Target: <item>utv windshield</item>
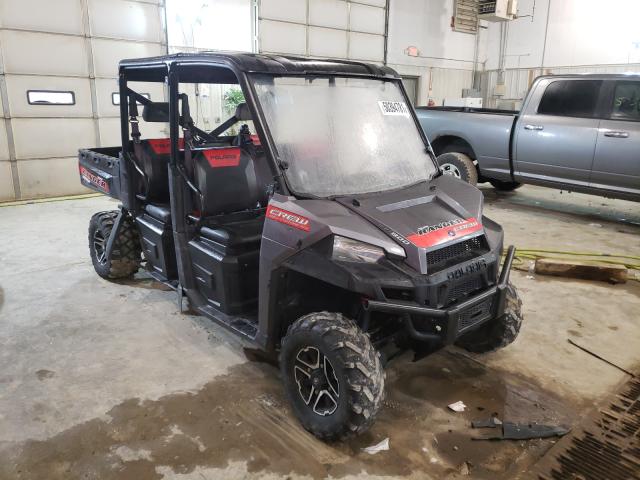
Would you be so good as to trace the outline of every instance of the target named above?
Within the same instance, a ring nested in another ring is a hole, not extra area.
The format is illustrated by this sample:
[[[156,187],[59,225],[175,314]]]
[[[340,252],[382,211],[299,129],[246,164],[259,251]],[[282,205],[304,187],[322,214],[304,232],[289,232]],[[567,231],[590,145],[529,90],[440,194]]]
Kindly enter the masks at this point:
[[[322,197],[361,194],[397,189],[430,179],[437,171],[429,155],[397,82],[377,79],[334,77],[278,77],[259,75],[254,77],[255,89],[281,161],[286,168],[286,175],[291,188],[297,193]]]

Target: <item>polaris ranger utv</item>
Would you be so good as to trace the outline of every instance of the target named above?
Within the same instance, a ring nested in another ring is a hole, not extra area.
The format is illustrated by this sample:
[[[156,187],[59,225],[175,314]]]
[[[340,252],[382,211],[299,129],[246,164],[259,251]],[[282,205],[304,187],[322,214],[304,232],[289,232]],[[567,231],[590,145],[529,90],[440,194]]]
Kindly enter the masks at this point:
[[[504,347],[515,339],[521,326],[521,301],[508,279],[514,251],[510,246],[500,272],[503,235],[501,227],[482,215],[483,199],[479,189],[441,172],[397,74],[390,68],[353,62],[232,53],[198,53],[121,61],[119,80],[121,147],[84,149],[78,154],[81,183],[122,201],[119,210],[94,214],[89,227],[89,249],[96,272],[107,280],[130,277],[143,265],[154,278],[176,289],[180,305],[185,295],[192,309],[240,335],[256,349],[279,358],[286,393],[302,425],[319,438],[331,440],[362,432],[371,425],[381,405],[384,390],[383,357],[380,353],[390,345],[417,350],[454,343],[477,353]],[[214,96],[229,100],[232,87],[246,99],[223,122],[223,106],[211,107]],[[168,102],[152,101],[146,92],[163,87]],[[169,138],[154,138],[159,124],[168,125]]]

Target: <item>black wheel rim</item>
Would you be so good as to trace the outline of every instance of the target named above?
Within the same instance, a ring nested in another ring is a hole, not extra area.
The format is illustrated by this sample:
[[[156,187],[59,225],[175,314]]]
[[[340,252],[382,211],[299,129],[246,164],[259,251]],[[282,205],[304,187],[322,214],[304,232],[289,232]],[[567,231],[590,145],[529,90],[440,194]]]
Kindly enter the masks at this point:
[[[93,237],[93,247],[96,257],[97,261],[103,266],[106,262],[106,240],[104,236],[100,230],[95,230]]]
[[[318,415],[325,416],[333,414],[338,409],[339,391],[339,383],[332,364],[329,360],[318,348],[309,346],[299,350],[296,356],[294,366],[294,377],[298,387],[299,394],[305,405]]]

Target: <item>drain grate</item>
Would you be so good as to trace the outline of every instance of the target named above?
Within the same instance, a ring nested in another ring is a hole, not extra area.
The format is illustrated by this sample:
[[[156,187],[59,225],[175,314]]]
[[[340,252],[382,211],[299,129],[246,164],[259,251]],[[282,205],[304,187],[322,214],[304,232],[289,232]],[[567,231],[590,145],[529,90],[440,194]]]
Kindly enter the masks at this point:
[[[623,480],[640,479],[640,378],[634,378],[627,382],[619,393],[611,401],[607,408],[600,410],[570,437],[563,439],[564,448],[556,454],[553,450],[538,464],[539,470],[538,479],[544,480]]]

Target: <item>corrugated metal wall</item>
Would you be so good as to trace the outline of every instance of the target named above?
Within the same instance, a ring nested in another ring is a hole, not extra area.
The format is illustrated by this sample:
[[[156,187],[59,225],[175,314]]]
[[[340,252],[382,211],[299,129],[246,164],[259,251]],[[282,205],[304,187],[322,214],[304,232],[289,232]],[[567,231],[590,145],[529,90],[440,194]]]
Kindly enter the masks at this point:
[[[0,5],[0,99],[4,124],[0,127],[0,201],[79,193],[85,191],[78,181],[76,153],[79,147],[119,144],[118,111],[112,94],[117,91],[117,63],[122,58],[160,55],[166,51],[163,18],[163,4],[159,0],[1,0]],[[64,92],[64,104],[28,101],[29,92]],[[150,95],[162,99],[162,86]]]
[[[504,96],[498,96],[494,95],[498,79],[499,70],[492,70],[481,73],[481,87],[484,99],[484,105],[491,108],[500,106],[507,102],[513,102],[518,109],[531,84],[536,77],[543,74],[567,74],[590,73],[611,73],[640,72],[640,64],[620,64],[618,65],[564,66],[529,69],[507,69],[504,76],[505,92]]]

